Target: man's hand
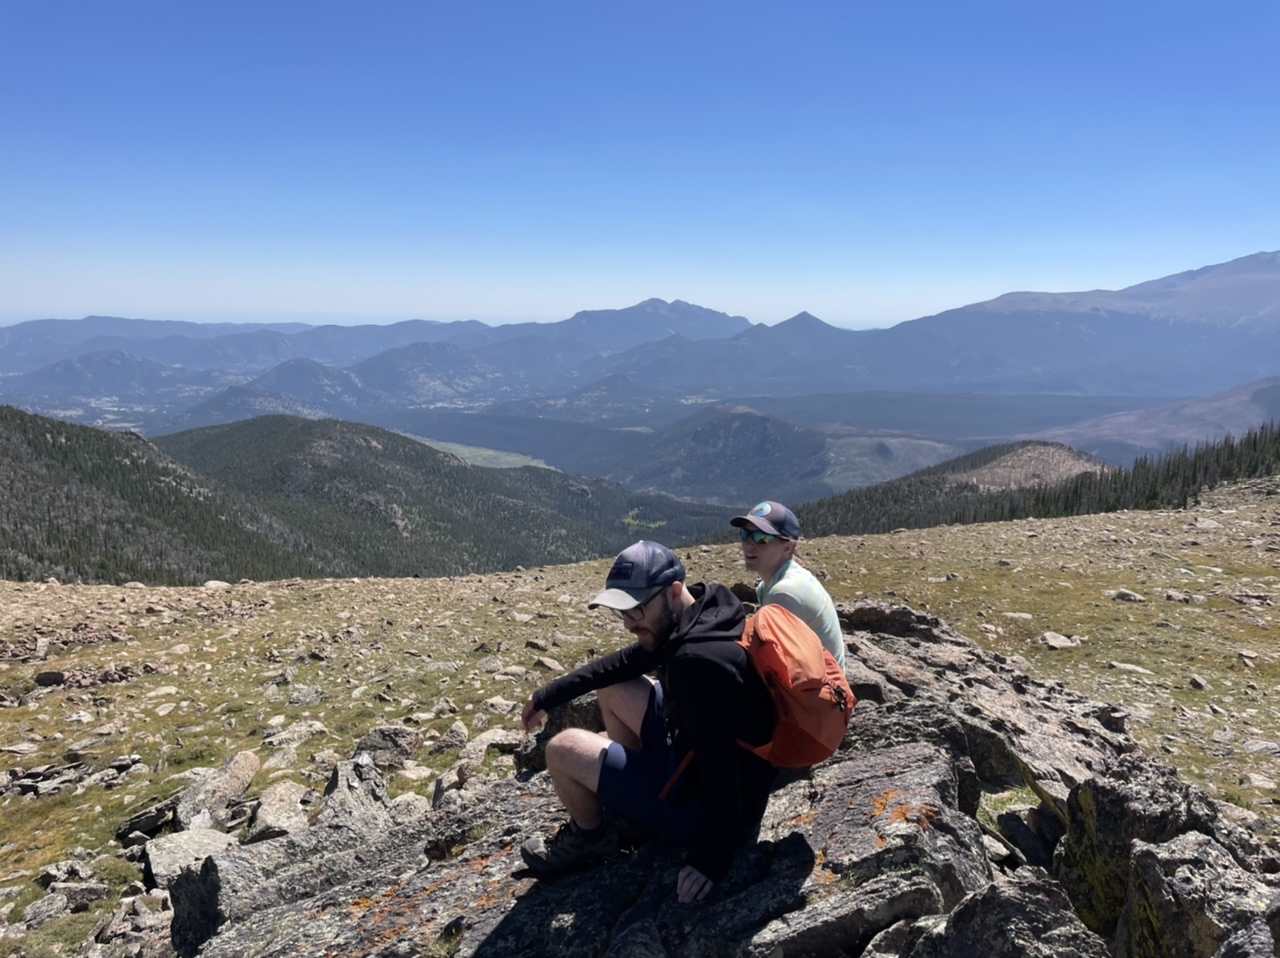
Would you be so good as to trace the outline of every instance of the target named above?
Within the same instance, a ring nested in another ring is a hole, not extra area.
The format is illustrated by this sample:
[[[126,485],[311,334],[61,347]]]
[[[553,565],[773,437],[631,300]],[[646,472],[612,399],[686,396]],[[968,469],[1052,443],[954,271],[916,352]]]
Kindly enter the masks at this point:
[[[524,729],[527,733],[532,732],[542,725],[545,718],[545,712],[535,706],[531,696],[526,703],[522,711],[521,717]]]
[[[694,867],[686,864],[680,871],[677,880],[677,896],[680,903],[691,903],[703,900],[711,890],[714,883]]]

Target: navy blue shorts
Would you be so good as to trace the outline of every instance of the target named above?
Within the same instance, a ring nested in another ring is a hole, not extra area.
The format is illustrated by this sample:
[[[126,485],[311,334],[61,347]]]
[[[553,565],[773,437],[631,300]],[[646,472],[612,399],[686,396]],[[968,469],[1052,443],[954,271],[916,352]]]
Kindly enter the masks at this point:
[[[606,810],[663,837],[686,844],[694,844],[701,832],[703,820],[702,810],[694,795],[689,773],[685,772],[665,799],[658,797],[679,764],[680,753],[667,740],[663,716],[663,692],[660,683],[654,683],[641,727],[642,748],[638,751],[613,742],[608,746],[600,773],[598,795]]]

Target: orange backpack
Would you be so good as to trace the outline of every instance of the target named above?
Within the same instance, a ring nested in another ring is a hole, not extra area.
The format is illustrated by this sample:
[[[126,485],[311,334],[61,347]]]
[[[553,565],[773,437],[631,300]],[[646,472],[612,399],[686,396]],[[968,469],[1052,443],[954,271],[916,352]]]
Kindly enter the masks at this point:
[[[775,705],[776,723],[772,740],[758,747],[739,739],[738,744],[779,768],[804,768],[831,757],[842,743],[856,699],[839,664],[823,646],[818,636],[800,619],[780,605],[765,605],[747,619],[739,641],[768,689]],[[660,792],[659,799],[666,799],[695,755],[688,751]]]
[[[771,693],[778,716],[772,740],[761,747],[738,743],[777,767],[796,768],[810,766],[832,756],[843,740],[856,699],[841,668],[813,631],[790,611],[778,605],[765,605],[747,619],[740,642]]]

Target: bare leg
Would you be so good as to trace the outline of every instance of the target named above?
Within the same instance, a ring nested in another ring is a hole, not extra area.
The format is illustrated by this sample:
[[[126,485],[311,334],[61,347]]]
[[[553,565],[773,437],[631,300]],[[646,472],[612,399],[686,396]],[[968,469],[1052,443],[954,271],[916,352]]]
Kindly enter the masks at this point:
[[[625,747],[638,750],[642,747],[640,733],[653,683],[644,677],[599,689],[597,693],[597,700],[602,713],[607,734],[611,740]]]
[[[591,830],[603,824],[603,809],[597,796],[601,766],[610,741],[603,736],[579,728],[571,728],[558,733],[546,746],[546,764],[558,796],[574,822],[583,829]]]

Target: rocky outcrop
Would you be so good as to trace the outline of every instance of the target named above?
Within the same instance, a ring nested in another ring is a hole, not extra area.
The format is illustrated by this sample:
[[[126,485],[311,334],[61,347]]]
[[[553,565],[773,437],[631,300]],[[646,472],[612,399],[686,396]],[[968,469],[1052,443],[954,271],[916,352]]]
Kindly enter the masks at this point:
[[[867,958],[1065,958],[1261,958],[1274,954],[1280,923],[1280,854],[1255,836],[1247,813],[1228,811],[1140,753],[1124,729],[1123,711],[1083,699],[1059,685],[1033,682],[1007,660],[985,653],[939,621],[905,608],[863,604],[843,610],[851,683],[861,699],[841,751],[827,763],[779,782],[756,842],[741,849],[730,874],[701,905],[680,905],[673,894],[683,850],[655,841],[560,883],[538,883],[522,873],[517,846],[526,835],[555,828],[562,816],[532,739],[517,747],[518,775],[486,779],[481,746],[512,748],[512,736],[477,736],[454,783],[430,809],[415,801],[391,802],[368,752],[336,767],[315,824],[249,845],[228,847],[184,868],[171,881],[173,946],[180,955],[223,956],[419,955],[500,956],[863,956]]]

